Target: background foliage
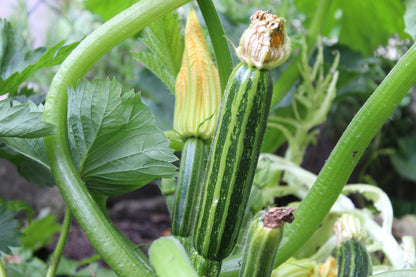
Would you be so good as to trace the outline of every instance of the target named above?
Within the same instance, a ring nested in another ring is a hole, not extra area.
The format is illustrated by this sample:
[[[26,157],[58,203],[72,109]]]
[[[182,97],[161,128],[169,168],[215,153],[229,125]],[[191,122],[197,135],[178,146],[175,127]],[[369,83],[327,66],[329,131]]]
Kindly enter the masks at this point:
[[[87,33],[96,26],[137,1],[87,1],[66,1],[60,6],[45,1],[57,15],[57,22],[50,22],[49,36],[45,44],[52,46],[33,49],[30,36],[18,30],[27,28],[27,21],[10,19],[13,24],[0,21],[0,93],[9,91],[14,100],[26,104],[1,102],[0,132],[2,140],[10,146],[1,145],[0,156],[11,161],[20,168],[20,173],[30,181],[42,185],[53,185],[39,137],[51,131],[48,125],[39,125],[39,131],[28,135],[24,128],[30,119],[41,115],[42,107],[32,103],[40,104],[43,100],[56,67]],[[325,27],[321,31],[323,49],[324,71],[328,72],[335,58],[334,52],[340,53],[339,74],[335,97],[326,121],[313,129],[319,131],[318,142],[307,149],[303,166],[313,172],[317,172],[334,144],[353,116],[414,40],[416,33],[416,3],[411,0],[389,0],[347,1],[337,0],[331,2],[330,8],[325,15]],[[132,102],[141,100],[149,106],[161,128],[172,125],[174,80],[180,64],[183,45],[181,31],[187,8],[181,8],[177,15],[168,17],[151,25],[135,37],[120,44],[97,63],[87,75],[87,79],[114,77],[119,83],[107,80],[98,86],[110,86],[119,94],[106,96],[116,98],[121,95],[130,98]],[[416,101],[414,88],[403,101],[372,143],[352,177],[354,181],[370,183],[381,188],[388,193],[395,206],[396,216],[416,212],[416,197],[406,192],[413,190],[416,180],[414,169],[416,165]],[[291,1],[278,0],[248,1],[215,0],[227,37],[236,46],[243,29],[247,26],[250,14],[257,9],[269,9],[288,19],[288,32],[293,40],[294,54],[299,53],[303,40],[314,23],[314,16],[320,1],[295,0]],[[5,244],[0,239],[0,251],[10,253],[8,246],[17,245],[20,234],[17,221],[6,221],[14,216],[14,212],[7,210],[3,203],[0,207],[0,222],[9,222],[3,228],[9,236],[4,236]],[[293,94],[300,82],[298,78],[281,103],[273,109],[273,115],[292,117],[291,106],[294,100]],[[276,130],[269,130],[268,151],[283,153],[287,147],[283,138],[279,141],[274,138],[282,135]],[[83,159],[89,145],[82,145],[76,141],[92,142],[95,138],[74,140],[74,146],[80,154],[78,162],[87,168],[90,164]],[[85,173],[92,179],[91,185],[100,191],[100,184],[106,182],[102,176],[96,178]],[[123,193],[137,187],[124,180],[127,189],[115,192],[104,190],[109,195]],[[15,141],[9,137],[11,131],[28,136],[25,140]],[[71,96],[89,97],[83,93],[86,82],[74,89],[79,91]],[[19,109],[22,105],[31,107],[32,113],[19,115]],[[286,66],[273,71],[275,80],[279,80]],[[318,51],[311,49],[310,66],[316,62]],[[20,125],[21,130],[11,129],[2,118],[8,118],[10,126]],[[43,245],[50,238],[45,233],[46,238],[34,238]],[[27,238],[26,247],[32,250],[37,247]],[[163,153],[171,162],[175,159],[171,153]],[[156,41],[159,36],[166,36],[166,41]],[[133,95],[131,88],[142,93]],[[16,10],[14,14],[16,19],[21,11]],[[152,174],[142,185],[154,178]],[[57,227],[50,220],[45,223]],[[99,139],[106,140],[109,133]],[[172,174],[174,167],[167,170]],[[35,164],[28,157],[39,162]],[[291,62],[297,63],[295,56]],[[83,110],[79,106],[75,111]]]

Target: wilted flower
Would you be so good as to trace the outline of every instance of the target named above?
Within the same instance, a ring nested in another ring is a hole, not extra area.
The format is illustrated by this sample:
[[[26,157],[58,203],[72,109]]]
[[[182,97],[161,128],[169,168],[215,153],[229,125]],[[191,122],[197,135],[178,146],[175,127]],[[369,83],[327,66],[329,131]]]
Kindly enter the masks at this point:
[[[208,47],[196,15],[195,11],[190,11],[185,31],[185,48],[182,61],[182,65],[177,77],[176,83],[175,94],[174,128],[180,135],[184,139],[190,137],[198,137],[204,139],[210,139],[214,133],[217,116],[221,102],[221,92],[218,72],[212,61]]]
[[[334,223],[334,231],[338,246],[339,244],[340,246],[342,242],[352,238],[357,240],[361,240],[361,241],[365,239],[367,234],[365,229],[362,226],[360,220],[356,217],[352,215],[348,214],[344,214]]]
[[[256,67],[260,69],[270,69],[279,65],[286,61],[291,52],[291,41],[287,34],[285,27],[285,19],[272,14],[270,11],[257,11],[250,17],[251,23],[242,36],[237,50],[237,54],[241,61],[252,67]]]

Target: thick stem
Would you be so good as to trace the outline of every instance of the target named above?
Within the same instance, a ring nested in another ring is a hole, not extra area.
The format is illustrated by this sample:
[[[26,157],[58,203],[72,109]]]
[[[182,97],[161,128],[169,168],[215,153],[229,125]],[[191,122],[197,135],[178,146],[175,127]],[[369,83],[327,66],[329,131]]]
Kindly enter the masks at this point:
[[[381,126],[388,118],[412,86],[416,81],[416,44],[414,44],[396,65],[352,120],[332,152],[317,178],[309,193],[301,203],[295,212],[295,221],[290,225],[285,227],[285,234],[281,244],[275,264],[277,266],[284,262],[291,256],[311,237],[325,217],[338,197],[364,151]]]
[[[221,91],[224,92],[228,79],[228,78],[231,73],[233,66],[231,55],[226,38],[222,25],[213,3],[212,4],[212,0],[197,0],[199,6],[207,27],[209,33],[213,48],[216,59],[219,75],[220,77]]]
[[[56,274],[57,269],[59,265],[60,260],[65,247],[66,242],[68,237],[71,221],[72,216],[70,210],[66,209],[60,237],[51,259],[46,277],[54,277]]]
[[[53,80],[46,101],[44,115],[44,120],[55,125],[55,134],[44,138],[48,158],[55,181],[69,209],[84,230],[91,244],[115,272],[121,276],[153,276],[153,273],[144,256],[136,253],[135,246],[124,237],[123,237],[100,209],[88,191],[72,159],[67,134],[66,118],[67,114],[67,87],[75,85],[78,80],[83,77],[92,65],[107,52],[122,41],[136,33],[152,22],[178,7],[191,0],[141,0],[105,23],[85,38],[63,63]]]

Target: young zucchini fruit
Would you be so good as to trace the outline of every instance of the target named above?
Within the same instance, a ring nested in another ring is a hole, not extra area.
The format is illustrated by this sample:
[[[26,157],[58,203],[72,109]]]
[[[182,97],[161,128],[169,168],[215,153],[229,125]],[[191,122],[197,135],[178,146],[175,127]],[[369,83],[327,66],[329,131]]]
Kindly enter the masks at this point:
[[[258,11],[251,17],[252,23],[243,35],[237,53],[242,61],[231,73],[225,92],[221,109],[207,165],[204,181],[204,191],[196,227],[193,233],[193,243],[197,253],[207,260],[220,261],[230,254],[237,237],[250,192],[269,113],[273,88],[272,78],[268,69],[282,63],[288,56],[290,52],[290,42],[284,27],[284,20],[268,12]]]
[[[343,214],[340,219],[337,220],[334,227],[335,236],[337,240],[338,249],[337,250],[337,255],[338,277],[366,277],[372,274],[372,263],[370,255],[363,243],[360,241],[366,237],[366,232],[357,217],[347,214]]]
[[[198,138],[188,138],[185,143],[182,153],[179,176],[178,178],[176,192],[175,201],[173,206],[171,231],[173,236],[187,237],[191,235],[191,232],[195,215],[193,212],[194,208],[197,204],[198,186],[200,182],[200,177],[204,162],[205,157],[204,152],[205,145],[204,141]]]
[[[337,276],[342,277],[366,277],[372,274],[372,265],[371,258],[365,246],[358,240],[353,238],[342,242],[337,251],[337,258],[338,272]]]
[[[283,227],[286,222],[292,222],[294,219],[293,212],[295,207],[291,207],[287,209],[274,207],[270,209],[265,213],[263,212],[260,217],[256,218],[251,224],[244,248],[242,266],[239,276],[242,277],[248,276],[253,277],[261,277],[270,276],[273,269],[274,260],[283,235]]]
[[[229,79],[223,104],[207,167],[204,195],[196,229],[194,233],[194,246],[203,257],[218,261],[226,257],[231,251],[236,238],[246,204],[248,198],[267,121],[268,112],[270,108],[272,89],[270,72],[250,67],[241,62],[234,70]]]

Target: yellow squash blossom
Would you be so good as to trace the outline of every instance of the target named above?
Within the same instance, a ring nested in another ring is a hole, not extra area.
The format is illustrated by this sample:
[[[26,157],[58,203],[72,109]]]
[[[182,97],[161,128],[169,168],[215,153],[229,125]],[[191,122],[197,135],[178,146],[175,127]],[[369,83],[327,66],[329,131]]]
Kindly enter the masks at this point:
[[[198,137],[205,140],[210,140],[214,132],[218,113],[221,101],[221,94],[218,71],[214,65],[204,36],[196,15],[195,11],[190,11],[185,31],[185,48],[183,56],[181,68],[178,74],[176,82],[175,95],[174,129],[178,132],[183,139],[190,137]]]

